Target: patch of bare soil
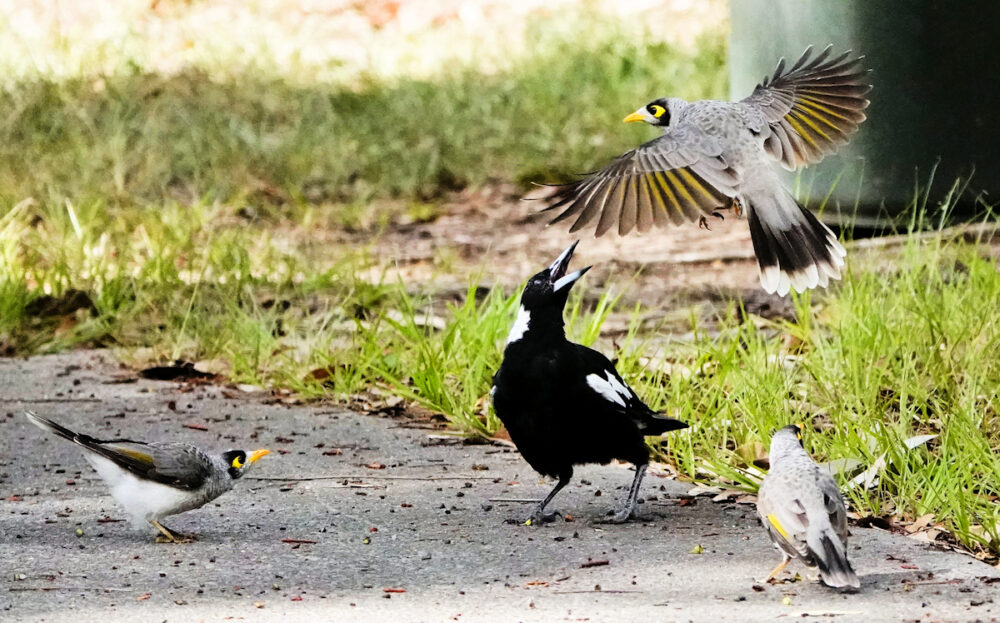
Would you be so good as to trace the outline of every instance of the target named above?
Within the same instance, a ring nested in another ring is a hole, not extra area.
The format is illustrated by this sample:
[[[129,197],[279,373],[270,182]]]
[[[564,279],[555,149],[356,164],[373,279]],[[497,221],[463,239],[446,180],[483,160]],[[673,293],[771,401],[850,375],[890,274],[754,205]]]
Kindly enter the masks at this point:
[[[376,246],[379,257],[395,259],[387,278],[399,278],[416,288],[433,282],[437,291],[465,292],[471,275],[479,275],[483,284],[495,283],[510,291],[550,262],[574,240],[581,240],[574,261],[574,266],[595,265],[587,278],[587,300],[596,300],[606,286],[624,292],[622,310],[639,301],[662,317],[683,309],[678,321],[686,323],[690,307],[700,307],[709,321],[721,304],[733,299],[743,301],[749,310],[766,317],[789,316],[792,310],[785,298],[767,294],[759,288],[757,267],[745,219],[729,214],[723,219],[711,218],[708,231],[695,223],[620,237],[615,232],[596,239],[591,228],[571,234],[567,223],[548,225],[552,215],[539,213],[541,203],[520,199],[510,190],[494,189],[463,193],[447,204],[443,214],[433,221],[393,226],[379,237]]]

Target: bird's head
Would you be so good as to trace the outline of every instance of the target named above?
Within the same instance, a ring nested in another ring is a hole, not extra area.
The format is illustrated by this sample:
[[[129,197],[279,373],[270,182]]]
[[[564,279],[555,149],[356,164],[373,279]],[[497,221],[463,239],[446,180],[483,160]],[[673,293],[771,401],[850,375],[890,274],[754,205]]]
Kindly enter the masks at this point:
[[[643,121],[651,125],[663,127],[668,127],[677,106],[677,104],[674,98],[661,98],[651,102],[625,117],[623,121],[627,123]]]
[[[797,424],[791,424],[777,430],[772,436],[770,453],[772,456],[776,454],[782,454],[788,451],[793,451],[803,449],[802,428]]]
[[[222,453],[221,458],[228,466],[228,473],[233,480],[240,478],[245,474],[258,459],[270,453],[268,449],[257,449],[248,453],[242,450],[232,450]]]
[[[591,265],[568,274],[567,269],[579,240],[576,241],[561,253],[557,259],[547,267],[533,276],[527,283],[522,293],[521,300],[521,307],[531,313],[548,311],[553,311],[558,314],[560,318],[570,290],[573,284],[589,270]]]

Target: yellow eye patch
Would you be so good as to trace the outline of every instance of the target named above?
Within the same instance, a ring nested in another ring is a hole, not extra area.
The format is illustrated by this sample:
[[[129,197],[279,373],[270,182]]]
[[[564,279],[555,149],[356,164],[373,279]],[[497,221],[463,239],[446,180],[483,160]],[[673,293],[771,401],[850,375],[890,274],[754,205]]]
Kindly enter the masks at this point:
[[[666,110],[663,106],[653,104],[650,108],[651,113],[654,117],[659,118],[665,114]]]
[[[232,463],[231,462],[232,467],[239,469],[243,466],[238,456],[236,456],[235,458],[234,456]]]

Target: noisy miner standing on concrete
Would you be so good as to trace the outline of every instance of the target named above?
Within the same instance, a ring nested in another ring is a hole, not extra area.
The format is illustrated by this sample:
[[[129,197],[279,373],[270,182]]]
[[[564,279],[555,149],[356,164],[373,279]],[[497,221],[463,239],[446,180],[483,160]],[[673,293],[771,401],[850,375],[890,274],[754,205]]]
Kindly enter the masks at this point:
[[[210,455],[196,447],[184,443],[161,442],[148,443],[126,439],[101,440],[72,431],[51,420],[27,411],[25,416],[39,428],[74,442],[83,449],[85,458],[109,486],[113,497],[131,515],[132,525],[139,530],[148,522],[162,533],[157,542],[189,543],[194,537],[174,533],[160,523],[163,518],[201,507],[233,488],[234,482],[245,474],[257,460],[269,453],[265,448],[248,452],[241,450],[230,450],[217,455]]]
[[[818,567],[822,582],[831,588],[856,589],[861,585],[847,558],[847,538],[848,534],[845,502],[833,478],[816,464],[803,448],[801,429],[794,424],[778,430],[772,437],[769,454],[770,468],[759,490],[757,505],[758,514],[773,543],[783,554],[783,561],[767,576],[769,581],[780,573],[792,558],[797,558],[811,568]]]
[[[501,365],[494,377],[491,393],[494,409],[524,459],[539,473],[559,479],[554,488],[536,507],[526,523],[533,524],[552,520],[556,513],[545,514],[547,504],[572,478],[574,464],[607,463],[617,458],[632,463],[636,470],[625,506],[610,518],[611,523],[621,523],[634,516],[638,493],[649,459],[644,437],[687,427],[684,422],[666,417],[651,410],[621,378],[610,361],[599,352],[567,340],[564,329],[563,310],[571,287],[590,267],[567,274],[567,269],[577,244],[573,242],[550,266],[531,277],[522,292],[518,314],[508,336]]]
[[[546,210],[560,210],[553,223],[573,218],[572,233],[597,220],[596,235],[601,236],[617,223],[618,235],[697,220],[705,227],[706,217],[731,206],[738,215],[746,212],[764,291],[780,294],[827,286],[830,279],[839,279],[846,253],[834,234],[812,214],[799,205],[779,178],[776,163],[790,171],[819,161],[845,143],[866,118],[869,71],[861,66],[863,58],[847,52],[831,57],[832,45],[813,57],[810,46],[793,66],[786,70],[783,58],[772,76],[763,80],[747,98],[736,102],[705,100],[689,102],[679,98],[656,99],[624,118],[625,122],[643,121],[663,129],[663,135],[620,156],[605,168],[575,182],[560,186],[547,200]]]

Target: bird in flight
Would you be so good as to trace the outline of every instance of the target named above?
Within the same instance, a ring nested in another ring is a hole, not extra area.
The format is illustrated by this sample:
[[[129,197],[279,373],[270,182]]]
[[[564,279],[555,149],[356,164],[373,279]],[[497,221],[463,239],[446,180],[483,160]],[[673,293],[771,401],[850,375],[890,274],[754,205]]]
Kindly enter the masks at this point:
[[[839,279],[846,252],[830,229],[797,203],[779,177],[776,164],[790,171],[815,163],[845,144],[866,118],[869,71],[862,66],[863,57],[846,52],[833,56],[831,45],[815,56],[810,46],[789,69],[782,58],[772,76],[765,78],[748,97],[736,102],[705,100],[690,102],[677,98],[659,98],[625,117],[624,122],[644,122],[662,129],[664,134],[624,154],[604,168],[572,183],[561,185],[546,199],[545,211],[558,211],[551,224],[572,219],[571,233],[596,222],[597,237],[616,227],[619,235],[698,220],[705,226],[707,217],[729,208],[747,217],[763,290],[780,295],[828,285],[830,279]]]

